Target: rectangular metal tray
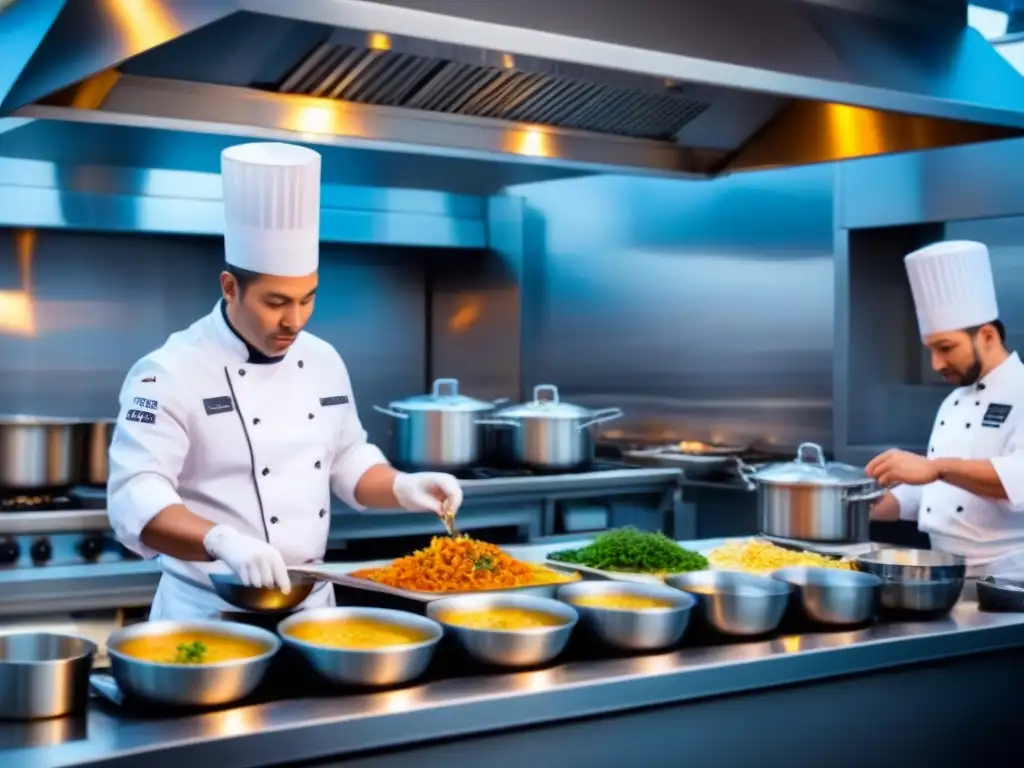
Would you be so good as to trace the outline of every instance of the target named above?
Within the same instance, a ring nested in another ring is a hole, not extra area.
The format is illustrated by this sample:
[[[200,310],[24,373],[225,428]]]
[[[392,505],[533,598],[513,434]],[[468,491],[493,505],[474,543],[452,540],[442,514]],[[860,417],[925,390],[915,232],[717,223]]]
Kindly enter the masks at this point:
[[[491,590],[480,590],[457,592],[421,592],[396,588],[353,576],[351,572],[368,569],[365,564],[329,564],[289,569],[309,574],[315,578],[331,582],[342,587],[370,593],[376,593],[406,600],[410,600],[425,604],[437,600],[449,597],[471,594],[522,594],[543,597],[553,597],[559,587],[568,582]],[[554,567],[546,562],[540,565],[568,576],[578,576],[577,572],[559,564]]]
[[[656,574],[633,572],[607,571],[582,565],[551,560],[546,560],[544,565],[553,569],[573,571],[607,580],[632,582],[636,583],[659,584],[664,583],[664,576],[673,574]]]

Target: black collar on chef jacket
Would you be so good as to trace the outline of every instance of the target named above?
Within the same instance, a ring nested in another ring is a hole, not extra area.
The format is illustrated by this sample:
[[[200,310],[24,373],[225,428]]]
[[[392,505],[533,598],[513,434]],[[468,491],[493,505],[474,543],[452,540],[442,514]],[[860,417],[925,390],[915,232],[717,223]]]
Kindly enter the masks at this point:
[[[280,362],[284,359],[285,355],[278,356],[274,357],[266,355],[251,345],[232,325],[227,315],[226,304],[222,299],[220,303],[220,308],[223,319],[228,328],[246,347],[248,354],[248,363],[253,364],[275,364]]]

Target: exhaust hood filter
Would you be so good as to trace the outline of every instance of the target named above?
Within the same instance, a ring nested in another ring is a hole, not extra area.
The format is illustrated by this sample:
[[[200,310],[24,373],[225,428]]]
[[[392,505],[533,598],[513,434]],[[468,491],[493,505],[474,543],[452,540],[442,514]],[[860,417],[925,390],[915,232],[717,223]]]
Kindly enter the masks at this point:
[[[685,96],[666,86],[660,91],[626,87],[504,67],[471,64],[391,51],[323,44],[299,64],[278,87],[279,92],[321,97],[371,105],[398,107],[587,131],[641,139],[670,140],[711,105]]]

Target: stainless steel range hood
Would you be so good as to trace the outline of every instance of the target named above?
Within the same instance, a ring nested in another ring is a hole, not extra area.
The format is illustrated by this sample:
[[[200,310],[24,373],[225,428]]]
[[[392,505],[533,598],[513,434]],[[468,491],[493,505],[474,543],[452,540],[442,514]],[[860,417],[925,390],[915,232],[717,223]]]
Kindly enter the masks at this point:
[[[0,16],[0,37],[35,12],[35,29],[47,31],[30,57],[9,57],[0,115],[215,133],[560,166],[585,172],[614,170],[710,177],[739,170],[790,166],[1024,136],[1024,80],[965,20],[965,5],[955,0],[630,0],[119,0],[18,1]]]

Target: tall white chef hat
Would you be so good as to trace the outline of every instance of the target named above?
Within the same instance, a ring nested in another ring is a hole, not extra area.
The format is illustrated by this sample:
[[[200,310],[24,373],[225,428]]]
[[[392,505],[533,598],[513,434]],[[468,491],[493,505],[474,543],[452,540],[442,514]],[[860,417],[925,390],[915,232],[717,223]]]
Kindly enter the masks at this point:
[[[225,216],[225,255],[228,265],[263,274],[292,277],[308,275],[318,269],[321,158],[317,152],[303,147],[281,143],[249,143],[230,147],[222,151],[221,162]]]
[[[909,254],[904,259],[916,310],[921,337],[933,334],[968,328],[991,322],[998,318],[998,307],[988,249],[984,244],[970,241],[946,241],[930,245]]]

